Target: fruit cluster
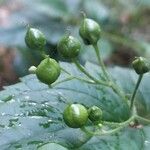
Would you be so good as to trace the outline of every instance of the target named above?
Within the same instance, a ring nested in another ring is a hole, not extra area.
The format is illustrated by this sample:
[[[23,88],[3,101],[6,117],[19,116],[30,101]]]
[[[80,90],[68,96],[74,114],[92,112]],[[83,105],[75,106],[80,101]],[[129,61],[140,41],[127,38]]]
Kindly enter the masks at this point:
[[[65,109],[63,115],[64,122],[70,127],[73,128],[81,128],[86,125],[88,119],[94,124],[99,124],[102,120],[102,111],[99,107],[95,106],[93,106],[87,109],[86,107],[80,104],[69,104]],[[30,67],[29,70],[31,73],[35,73],[38,79],[42,82],[48,85],[50,85],[56,81],[59,77],[61,72],[61,68],[58,62],[47,55],[45,53],[45,57],[37,67],[33,66]],[[80,36],[85,44],[88,45],[92,45],[96,48],[97,43],[101,36],[101,29],[98,23],[91,19],[85,18],[84,18],[80,25],[79,32]],[[76,38],[70,35],[65,34],[59,41],[57,45],[57,49],[59,53],[63,58],[72,60],[77,58],[79,54],[81,48],[81,44],[79,40]],[[43,52],[46,44],[46,38],[44,34],[39,30],[34,28],[28,28],[25,38],[26,45],[31,49],[36,49]],[[136,73],[140,75],[140,79],[138,83],[140,82],[143,74],[149,72],[150,70],[150,63],[146,58],[140,57],[136,57],[132,64],[134,69]],[[91,79],[96,82],[102,84],[110,86],[110,85],[101,81],[98,81],[88,73],[84,70],[84,68],[77,63],[77,67]],[[105,70],[104,65],[101,60],[100,56],[98,56],[102,69],[107,76],[107,72]],[[131,107],[132,107],[134,100],[135,95],[138,85],[135,90],[131,99]],[[116,93],[120,94],[114,85],[114,82],[112,82],[111,86]],[[109,76],[108,77],[108,81],[110,81]],[[120,96],[124,98],[122,95]],[[97,53],[98,55],[98,50]]]

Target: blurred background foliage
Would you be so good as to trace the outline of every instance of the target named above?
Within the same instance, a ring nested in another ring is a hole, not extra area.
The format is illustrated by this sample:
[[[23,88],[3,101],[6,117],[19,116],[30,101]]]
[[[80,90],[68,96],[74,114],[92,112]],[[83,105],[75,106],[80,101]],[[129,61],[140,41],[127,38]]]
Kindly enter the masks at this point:
[[[108,66],[117,65],[129,67],[132,60],[135,56],[140,55],[150,58],[150,21],[150,0],[102,0],[0,0],[0,88],[4,85],[15,83],[18,79],[18,77],[28,74],[28,68],[32,65],[38,65],[42,58],[38,52],[27,48],[24,41],[24,38],[28,25],[39,29],[46,35],[47,39],[46,52],[52,57],[58,60],[62,60],[57,53],[56,45],[61,36],[69,30],[71,34],[77,37],[82,41],[78,33],[78,29],[82,18],[81,11],[84,11],[89,18],[92,18],[100,24],[102,29],[102,38],[98,44],[101,49],[103,58]],[[83,63],[89,61],[96,63],[95,54],[91,47],[83,44],[79,59]]]

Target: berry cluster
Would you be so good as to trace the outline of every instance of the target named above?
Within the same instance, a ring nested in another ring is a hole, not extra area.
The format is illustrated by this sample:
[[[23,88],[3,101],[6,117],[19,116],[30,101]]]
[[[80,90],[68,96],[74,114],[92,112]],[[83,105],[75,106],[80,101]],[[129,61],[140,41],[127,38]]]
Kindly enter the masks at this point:
[[[97,43],[99,40],[101,36],[101,29],[98,23],[91,19],[85,18],[84,18],[80,25],[79,32],[80,36],[85,44],[88,45],[92,45],[95,49],[99,63],[105,76],[105,81],[97,80],[86,71],[83,66],[79,64],[76,60],[76,59],[79,54],[81,47],[81,45],[80,41],[76,38],[70,35],[64,35],[59,41],[57,45],[57,49],[59,53],[63,58],[71,60],[75,63],[79,70],[85,74],[91,80],[86,82],[90,82],[100,84],[110,87],[124,100],[126,100],[126,98],[123,94],[118,88],[115,84],[115,83],[110,77],[105,68],[105,67],[98,50]],[[81,128],[86,125],[88,119],[95,125],[97,125],[101,123],[102,119],[102,111],[99,107],[95,106],[93,106],[87,109],[86,107],[80,104],[69,104],[65,109],[63,115],[64,122],[70,127],[73,128]],[[29,69],[30,73],[35,73],[38,79],[42,82],[48,85],[52,84],[57,80],[60,75],[62,69],[57,61],[51,58],[47,55],[45,53],[45,57],[37,67],[33,66],[32,65]],[[44,52],[44,48],[46,44],[46,40],[45,36],[42,32],[37,29],[33,28],[29,28],[27,31],[25,38],[26,45],[31,49],[36,49]],[[134,69],[139,76],[139,80],[138,81],[135,89],[131,98],[131,105],[130,103],[131,111],[134,104],[134,100],[137,89],[142,78],[144,73],[146,73],[150,71],[150,63],[146,58],[140,57],[136,57],[132,64]],[[129,120],[129,121],[133,121],[133,115]]]

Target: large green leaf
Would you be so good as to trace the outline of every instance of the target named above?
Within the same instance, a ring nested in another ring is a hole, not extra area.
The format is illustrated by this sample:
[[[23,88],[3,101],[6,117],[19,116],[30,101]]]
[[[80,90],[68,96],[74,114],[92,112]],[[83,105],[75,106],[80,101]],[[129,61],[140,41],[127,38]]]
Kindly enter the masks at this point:
[[[149,126],[137,129],[128,128],[117,134],[112,136],[92,137],[79,129],[71,129],[64,124],[62,117],[62,113],[67,103],[75,103],[73,102],[81,103],[88,107],[95,105],[99,106],[103,111],[103,120],[114,121],[120,122],[129,119],[129,106],[121,100],[111,89],[96,85],[92,85],[75,80],[68,81],[60,84],[52,88],[50,88],[44,84],[40,83],[34,75],[29,75],[23,78],[21,78],[21,83],[6,87],[4,91],[0,92],[0,121],[0,142],[1,150],[11,150],[19,148],[24,150],[31,149],[33,150],[47,142],[57,143],[69,149],[93,150],[104,149],[117,149],[141,150],[141,148],[146,149],[145,146],[149,147]],[[130,93],[133,88],[132,84],[137,77],[133,71],[116,67],[111,69],[112,75],[125,90],[126,92]],[[145,116],[149,114],[149,91],[143,91],[148,86],[150,78],[148,74],[144,79],[141,86],[140,91],[142,98],[138,101],[142,108],[145,108],[141,100],[145,103],[147,108],[144,114]],[[74,65],[66,63],[61,63],[62,67],[63,67],[72,74],[85,77],[76,69]],[[99,68],[95,65],[87,62],[86,66],[95,77],[99,77]],[[60,81],[68,76],[66,73],[62,73],[59,79]],[[130,73],[131,76],[130,80],[128,80]]]

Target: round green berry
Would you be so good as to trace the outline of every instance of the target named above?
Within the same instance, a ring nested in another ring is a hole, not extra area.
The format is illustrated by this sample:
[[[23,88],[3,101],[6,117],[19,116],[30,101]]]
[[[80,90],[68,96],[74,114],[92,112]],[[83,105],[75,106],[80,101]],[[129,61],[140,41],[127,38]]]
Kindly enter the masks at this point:
[[[97,44],[97,43],[100,38],[101,34],[101,30],[99,24],[95,21],[91,19],[85,18],[82,22],[79,29],[79,33],[81,37],[86,45],[93,45]]]
[[[44,34],[39,30],[35,28],[29,28],[26,33],[25,38],[25,42],[28,47],[32,49],[42,50],[46,44],[46,39]]]
[[[79,128],[83,127],[86,123],[88,119],[88,112],[87,110],[83,105],[79,104],[70,104],[72,105],[68,105],[65,109],[63,115],[64,120],[67,125],[72,128]]]
[[[58,63],[53,59],[48,57],[49,58],[46,58],[42,61],[41,62],[37,67],[36,71],[36,75],[39,80],[44,83],[49,85],[56,81],[60,74],[61,70],[61,69]]]
[[[67,59],[70,59],[74,58],[78,56],[80,51],[81,45],[78,39],[74,37],[69,35],[65,35],[65,36],[61,38],[57,45],[57,49],[61,56]]]
[[[142,74],[146,73],[150,71],[150,61],[143,57],[136,57],[134,61],[133,60],[132,65],[137,74]]]
[[[95,123],[99,123],[100,120],[101,122],[102,116],[102,111],[99,107],[95,106],[92,106],[92,107],[88,109],[88,114],[89,114],[88,118],[93,122]]]

